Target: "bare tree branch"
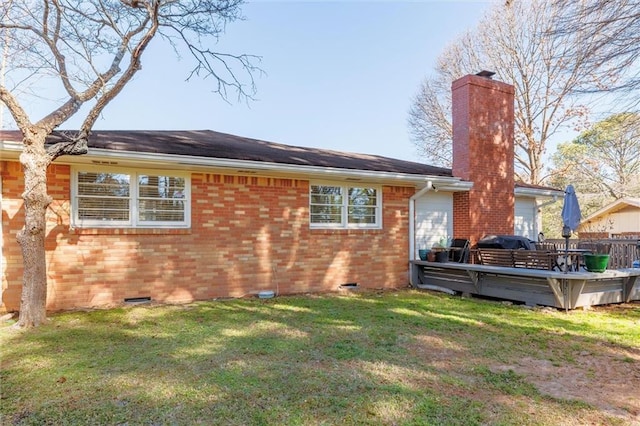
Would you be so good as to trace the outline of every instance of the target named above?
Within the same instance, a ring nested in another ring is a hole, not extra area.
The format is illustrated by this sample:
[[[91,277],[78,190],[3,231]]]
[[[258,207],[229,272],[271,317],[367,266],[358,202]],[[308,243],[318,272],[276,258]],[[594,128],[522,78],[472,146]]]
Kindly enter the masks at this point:
[[[0,99],[7,107],[9,111],[12,115],[19,128],[24,134],[31,125],[31,123],[26,112],[19,103],[15,96],[4,86],[0,86]]]
[[[117,97],[141,68],[144,51],[155,37],[183,44],[195,62],[194,70],[189,77],[196,75],[214,79],[214,89],[225,101],[229,90],[236,90],[240,98],[250,98],[256,92],[252,72],[261,71],[253,64],[260,58],[245,54],[237,55],[216,52],[210,46],[223,32],[227,23],[240,18],[240,0],[38,0],[8,0],[0,3],[0,29],[6,37],[6,55],[11,58],[0,86],[0,99],[7,107],[23,134],[23,149],[20,159],[25,178],[24,204],[25,226],[16,236],[22,248],[24,268],[23,291],[18,326],[37,326],[46,320],[46,259],[44,247],[46,228],[45,212],[53,199],[47,193],[47,166],[61,155],[80,155],[86,153],[91,130],[97,119],[113,99]],[[64,93],[49,113],[35,123],[30,120],[24,105],[33,100],[40,101],[42,94],[50,91],[59,91]],[[60,135],[55,145],[47,146],[45,142],[55,129],[80,111],[83,106],[89,107],[77,134]]]
[[[178,1],[156,0],[138,1],[68,0],[63,2],[50,0],[34,4],[15,1],[2,5],[0,11],[7,18],[0,21],[0,29],[12,30],[11,51],[22,51],[20,55],[10,55],[23,60],[13,62],[10,72],[14,82],[23,80],[19,75],[36,70],[42,75],[56,76],[68,96],[59,106],[37,122],[38,126],[52,130],[61,125],[87,102],[96,101],[96,111],[102,111],[105,106],[97,106],[97,100],[104,102],[111,98],[106,93],[115,86],[130,80],[130,76],[120,79],[131,70],[131,63],[136,61],[132,53],[153,26],[153,38],[157,34],[166,40],[180,41],[195,60],[195,66],[187,79],[197,76],[214,80],[213,90],[227,100],[230,90],[236,91],[239,99],[252,99],[255,92],[254,73],[262,71],[254,65],[260,58],[253,55],[220,53],[206,46],[211,38],[217,39],[224,31],[226,23],[241,18],[239,11],[241,0],[208,0]],[[109,65],[104,62],[109,54],[112,58]],[[17,85],[7,89],[16,92]]]
[[[98,98],[96,103],[86,117],[80,129],[80,139],[88,139],[89,134],[99,115],[111,100],[115,98],[122,90],[125,86],[141,68],[141,59],[144,52],[148,45],[155,35],[158,28],[158,9],[161,3],[157,1],[147,6],[149,20],[152,24],[138,43],[132,50],[130,62],[128,67],[112,87]],[[137,31],[129,34],[124,39],[130,39]]]
[[[560,37],[565,40],[574,40],[576,34],[586,34],[590,36],[588,43],[574,44],[575,49],[567,53],[565,59],[572,61],[577,57],[583,57],[588,64],[589,72],[603,79],[598,84],[579,87],[582,92],[589,93],[607,92],[616,93],[637,106],[640,100],[640,0],[618,0],[612,1],[590,0],[554,0],[555,6],[563,11],[562,17],[550,31],[553,37]]]
[[[443,52],[439,58],[435,76],[426,79],[413,102],[409,114],[409,127],[412,138],[418,149],[426,152],[429,159],[440,159],[440,164],[451,164],[450,98],[445,97],[452,81],[466,74],[472,74],[484,69],[495,70],[498,79],[514,85],[515,90],[515,171],[518,179],[535,184],[542,184],[544,167],[543,160],[549,140],[564,127],[582,127],[589,108],[572,95],[575,87],[592,83],[593,78],[585,69],[585,62],[579,57],[572,63],[556,60],[567,51],[573,51],[575,47],[559,37],[550,38],[548,30],[559,17],[559,10],[554,7],[553,0],[533,0],[529,1],[510,2],[507,6],[497,5],[482,19],[477,28],[465,34]],[[449,156],[445,161],[441,159],[443,154]]]

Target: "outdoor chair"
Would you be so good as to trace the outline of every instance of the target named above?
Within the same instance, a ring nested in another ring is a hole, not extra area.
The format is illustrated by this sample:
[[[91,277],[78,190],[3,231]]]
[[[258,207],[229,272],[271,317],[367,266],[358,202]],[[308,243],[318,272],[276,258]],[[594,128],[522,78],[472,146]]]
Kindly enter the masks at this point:
[[[450,247],[453,249],[449,253],[449,260],[453,262],[463,263],[467,263],[469,258],[470,250],[470,241],[467,239],[453,239]]]
[[[552,252],[556,252],[557,250],[556,244],[552,242],[536,242],[535,245],[537,250],[542,250]]]
[[[536,250],[541,251],[545,251],[549,253],[557,253],[558,249],[557,244],[553,242],[540,241],[535,243]],[[553,262],[552,269],[558,271],[564,271],[566,267],[563,256],[556,256]]]

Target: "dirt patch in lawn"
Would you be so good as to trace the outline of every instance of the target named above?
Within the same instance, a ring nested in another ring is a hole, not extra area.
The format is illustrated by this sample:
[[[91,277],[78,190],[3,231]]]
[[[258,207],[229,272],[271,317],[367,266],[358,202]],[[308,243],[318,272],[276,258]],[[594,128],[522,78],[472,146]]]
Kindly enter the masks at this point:
[[[628,348],[602,343],[587,345],[569,359],[562,359],[561,354],[566,354],[566,347],[552,347],[564,343],[550,340],[547,353],[558,358],[547,359],[531,356],[522,357],[510,363],[497,364],[495,360],[471,355],[462,345],[458,345],[443,335],[426,334],[418,337],[417,342],[408,347],[409,351],[416,352],[432,369],[446,371],[463,379],[466,371],[477,366],[487,366],[493,373],[503,373],[512,371],[522,377],[542,395],[559,400],[588,404],[598,409],[605,417],[590,420],[595,424],[606,424],[606,415],[618,418],[622,424],[636,425],[640,426],[640,348]],[[608,307],[598,307],[593,310],[607,310],[624,312],[637,304],[626,305],[622,304]],[[488,394],[478,393],[471,396],[479,400],[487,399]],[[464,342],[471,336],[457,335],[457,342]],[[539,313],[544,316],[544,310],[558,312],[550,308],[545,308]],[[440,384],[444,393],[448,391],[446,384]],[[581,419],[574,424],[582,424]]]
[[[585,351],[580,358],[569,363],[556,365],[550,361],[531,358],[523,358],[515,365],[496,367],[499,369],[512,370],[527,377],[527,381],[535,386],[542,394],[565,400],[579,400],[594,406],[611,415],[623,418],[633,424],[640,424],[640,357],[635,353],[633,362],[625,361],[632,354],[622,352],[612,351],[608,354],[598,354]]]
[[[560,399],[582,401],[634,425],[640,425],[640,348],[622,348],[604,344],[600,344],[580,351],[575,359],[563,361],[538,359],[526,356],[513,365],[495,366],[499,370],[511,370],[522,375],[543,394]],[[623,312],[629,309],[631,305],[620,304],[599,307],[595,310],[602,310]]]

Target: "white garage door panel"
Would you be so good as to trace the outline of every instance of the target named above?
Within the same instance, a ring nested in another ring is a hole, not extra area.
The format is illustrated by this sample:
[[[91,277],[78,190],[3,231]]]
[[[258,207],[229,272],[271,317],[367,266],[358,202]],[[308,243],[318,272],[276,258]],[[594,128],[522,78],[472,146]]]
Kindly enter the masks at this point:
[[[451,193],[438,193],[431,191],[416,200],[416,215],[415,242],[416,252],[415,256],[417,257],[417,250],[423,248],[429,248],[440,241],[442,237],[452,236],[453,232],[453,198]]]

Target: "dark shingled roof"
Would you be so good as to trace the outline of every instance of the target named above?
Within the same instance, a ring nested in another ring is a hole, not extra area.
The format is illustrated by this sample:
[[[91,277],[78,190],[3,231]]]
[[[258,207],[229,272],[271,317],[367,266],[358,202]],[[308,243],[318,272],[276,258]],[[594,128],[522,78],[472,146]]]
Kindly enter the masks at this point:
[[[232,135],[208,130],[198,131],[126,131],[94,130],[89,139],[89,147],[118,151],[128,151],[146,153],[169,154],[213,158],[266,162],[293,165],[338,168],[356,170],[422,175],[452,177],[451,169],[385,157],[287,145]],[[16,131],[0,131],[0,139],[20,141],[22,136]],[[60,131],[53,134],[47,142],[54,143],[61,140],[61,134],[75,134],[71,131]]]
[[[237,136],[208,130],[196,131],[128,131],[94,130],[90,136],[89,147],[117,151],[126,151],[147,153],[183,155],[189,156],[275,163],[291,165],[310,166],[427,176],[452,177],[452,170],[419,163],[379,156],[293,146]],[[0,131],[0,141],[11,141],[20,142],[23,138],[19,131]],[[48,143],[61,142],[63,134],[75,135],[76,131],[57,131],[49,137]],[[559,190],[555,188],[516,182],[516,187],[538,190]]]

